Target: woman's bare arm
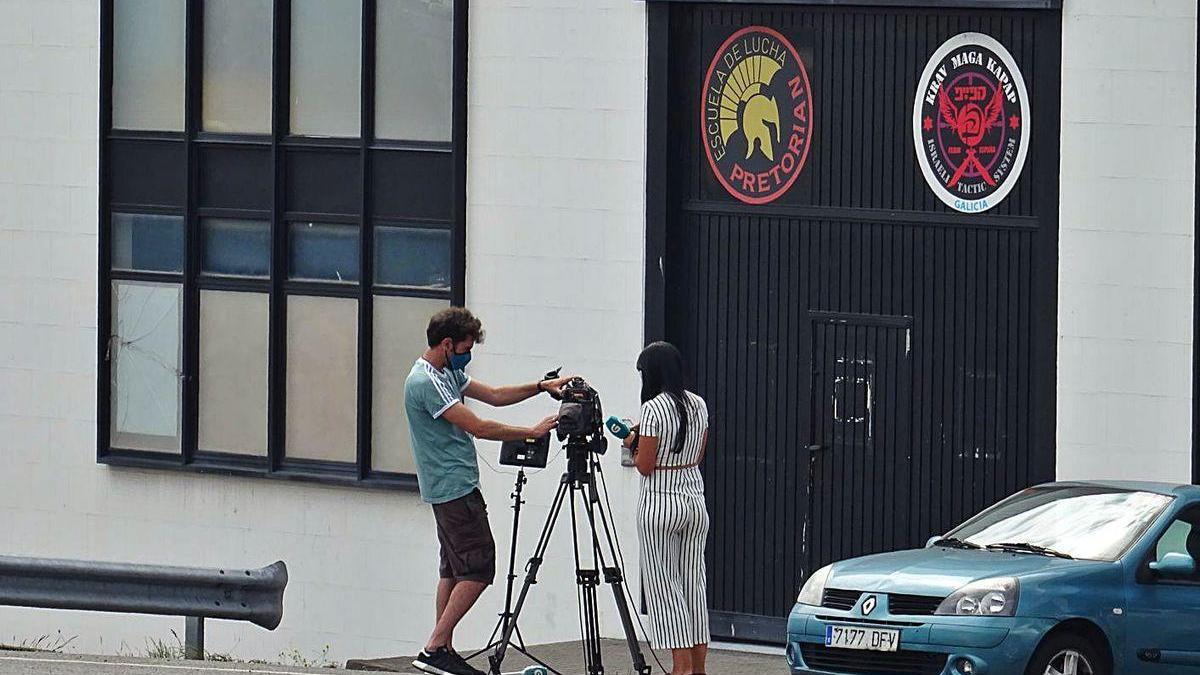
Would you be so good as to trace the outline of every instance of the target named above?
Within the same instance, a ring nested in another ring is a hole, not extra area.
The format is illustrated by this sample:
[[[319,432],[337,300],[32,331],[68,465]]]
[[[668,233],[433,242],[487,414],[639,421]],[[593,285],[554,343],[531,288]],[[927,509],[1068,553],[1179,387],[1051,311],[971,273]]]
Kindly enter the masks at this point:
[[[659,438],[652,436],[639,436],[638,445],[634,458],[635,464],[638,471],[641,475],[649,477],[654,472],[657,462],[657,453],[659,445]]]

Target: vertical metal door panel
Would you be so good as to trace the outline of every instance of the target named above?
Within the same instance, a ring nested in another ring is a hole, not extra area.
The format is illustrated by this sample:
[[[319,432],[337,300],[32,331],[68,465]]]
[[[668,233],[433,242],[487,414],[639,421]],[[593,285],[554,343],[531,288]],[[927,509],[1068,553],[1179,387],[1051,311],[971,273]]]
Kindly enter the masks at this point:
[[[732,606],[751,614],[778,615],[786,610],[802,577],[819,565],[853,555],[915,545],[1019,487],[1047,477],[1030,474],[1028,390],[1034,385],[1027,356],[1032,330],[1022,320],[1023,279],[1029,279],[1034,232],[962,228],[930,228],[696,215],[687,218],[696,236],[677,236],[672,251],[693,261],[678,282],[679,301],[668,304],[670,336],[687,355],[695,385],[713,410],[712,447],[705,470],[714,523],[710,562],[714,584],[714,605]],[[814,514],[803,499],[809,444],[821,444],[835,459],[817,461]],[[863,409],[864,394],[839,390],[840,412],[830,403],[839,383],[870,383],[870,405],[862,424],[844,423]],[[803,555],[804,531],[797,523],[810,523],[816,545],[811,556]],[[820,382],[825,371],[837,371],[836,380]]]
[[[677,5],[670,7],[666,105],[667,135],[664,320],[666,338],[678,344],[688,361],[693,388],[709,402],[712,425],[704,472],[712,526],[707,556],[714,634],[720,637],[770,636],[790,608],[799,585],[815,568],[838,559],[916,545],[1017,489],[1053,477],[1059,81],[1061,17],[1059,11],[757,5]],[[988,32],[1008,47],[1023,70],[1032,106],[1032,144],[1022,176],[1006,200],[983,216],[950,212],[924,183],[912,145],[911,118],[915,84],[928,58],[946,38],[964,31]],[[713,178],[700,142],[698,96],[713,46],[746,25],[768,25],[796,41],[810,76],[814,108],[812,147],[803,174],[783,197],[767,206],[747,206],[730,198]]]

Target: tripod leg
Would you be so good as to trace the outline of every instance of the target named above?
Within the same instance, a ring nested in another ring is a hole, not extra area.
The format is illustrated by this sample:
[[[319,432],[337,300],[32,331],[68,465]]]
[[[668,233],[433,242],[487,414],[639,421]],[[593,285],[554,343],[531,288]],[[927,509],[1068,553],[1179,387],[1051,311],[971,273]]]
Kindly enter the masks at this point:
[[[581,618],[581,636],[583,644],[585,660],[585,672],[589,675],[603,675],[604,669],[600,645],[598,607],[596,599],[600,578],[600,569],[594,533],[591,538],[592,569],[583,569],[579,548],[579,536],[575,497],[580,497],[586,514],[590,506],[583,485],[572,485],[572,527],[573,545],[575,550],[576,570]]]
[[[511,532],[504,607],[497,623],[485,646],[466,657],[468,661],[494,648],[497,643],[497,637],[502,634],[512,616],[512,604],[515,580],[519,577],[515,574],[515,566],[521,509],[524,502],[522,495],[523,487],[528,481],[525,475],[524,468],[520,468],[515,480],[514,491],[510,496],[513,501],[513,523]]]
[[[570,491],[570,484],[565,477],[560,484],[535,550],[526,567],[527,573],[516,603],[511,614],[503,629],[503,634],[493,654],[489,659],[492,675],[498,675],[507,649],[510,644],[519,617],[531,586],[537,583],[537,576],[555,524],[565,499]]]
[[[515,632],[518,642],[514,645],[510,645],[510,647],[537,664],[545,668],[554,675],[563,675],[559,671],[552,667],[530,652],[526,647],[522,636],[521,635],[519,627],[515,627]]]
[[[469,660],[473,659],[494,647],[496,643],[497,636],[501,634],[503,628],[507,617],[502,616],[495,627],[485,646],[465,657],[465,660]]]
[[[605,582],[611,586],[635,672],[641,675],[650,675],[651,669],[647,663],[638,642],[624,586],[623,573],[618,563],[616,548],[608,516],[596,492],[596,485],[594,475],[589,483],[593,499],[589,503],[588,514],[593,533],[594,546],[603,566]],[[598,529],[603,529],[612,565],[608,566],[605,562],[604,553],[601,548],[598,536]],[[596,516],[599,512],[600,528],[597,528]]]
[[[533,654],[521,647],[513,646],[516,651],[535,663],[541,666],[553,675],[565,675]]]
[[[580,570],[578,578],[578,583],[580,587],[581,603],[583,618],[583,640],[585,652],[586,669],[587,675],[602,675],[604,670],[600,648],[600,641],[598,619],[597,588],[599,584],[599,572],[595,570]]]
[[[623,577],[619,567],[614,566],[605,569],[605,580],[612,588],[616,605],[618,610],[635,671],[641,675],[647,675],[651,674],[651,669],[647,664],[638,642],[623,584]]]

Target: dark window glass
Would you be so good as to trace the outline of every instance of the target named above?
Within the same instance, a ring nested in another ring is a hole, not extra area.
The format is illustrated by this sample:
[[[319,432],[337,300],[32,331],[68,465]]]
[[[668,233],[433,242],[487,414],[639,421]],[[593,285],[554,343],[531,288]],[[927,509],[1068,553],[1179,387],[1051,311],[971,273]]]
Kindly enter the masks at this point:
[[[450,142],[452,134],[453,52],[453,0],[448,0],[380,0],[377,8],[375,133],[377,138]]]
[[[354,298],[321,297],[290,295],[287,300],[286,357],[286,412],[285,453],[288,458],[351,463],[356,462],[358,407],[358,300]]]
[[[159,272],[183,272],[183,220],[181,216],[166,215],[118,214],[112,215],[112,265],[114,269]]]
[[[184,0],[117,0],[113,7],[113,42],[112,124],[114,129],[181,131],[184,127],[185,6]]]
[[[290,225],[290,277],[294,279],[324,281],[357,282],[360,276],[358,227],[352,225],[304,222],[297,222]]]
[[[267,221],[210,218],[203,221],[203,272],[209,274],[260,277],[268,277],[270,270],[270,229]]]
[[[385,285],[417,287],[448,290],[450,286],[450,252],[451,238],[449,230],[381,226],[376,228],[375,249],[376,284]]]
[[[181,448],[182,370],[182,286],[177,283],[153,283],[129,281],[114,281],[111,289],[112,315],[107,349],[111,363],[111,418],[110,443],[114,447],[136,450],[179,452]]]
[[[361,2],[357,0],[291,0],[291,15],[290,132],[295,135],[342,137],[358,137],[360,130]]]
[[[268,438],[269,372],[269,298],[267,293],[215,291],[205,290],[200,293],[199,359],[198,446],[201,450],[265,457],[267,453]]]
[[[272,0],[206,0],[204,4],[202,126],[207,131],[231,133],[271,133],[272,13]]]

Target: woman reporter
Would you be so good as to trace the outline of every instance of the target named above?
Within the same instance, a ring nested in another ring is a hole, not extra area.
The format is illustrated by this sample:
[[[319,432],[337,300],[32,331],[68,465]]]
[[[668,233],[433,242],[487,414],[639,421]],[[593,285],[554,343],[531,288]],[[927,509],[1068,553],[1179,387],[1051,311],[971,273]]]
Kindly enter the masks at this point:
[[[640,423],[624,443],[633,451],[636,466],[642,477],[638,510],[638,529],[645,596],[655,635],[651,645],[657,649],[672,649],[673,659],[672,675],[703,675],[709,634],[704,553],[710,523],[705,501],[703,479],[699,467],[704,455],[707,438],[708,414],[705,400],[684,388],[683,357],[670,343],[656,342],[643,349],[636,364],[642,378]]]

